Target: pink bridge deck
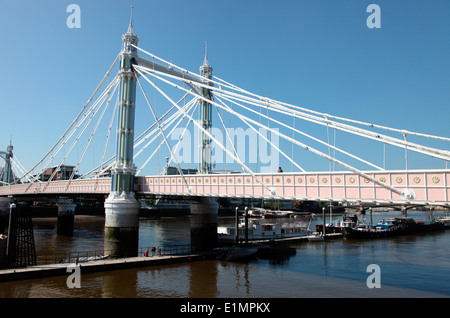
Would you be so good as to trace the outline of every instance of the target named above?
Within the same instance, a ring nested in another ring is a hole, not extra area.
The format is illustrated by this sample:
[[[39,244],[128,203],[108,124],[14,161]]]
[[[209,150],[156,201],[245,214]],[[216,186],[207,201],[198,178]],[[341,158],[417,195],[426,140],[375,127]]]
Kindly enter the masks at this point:
[[[180,175],[166,176],[149,176],[136,178],[135,191],[141,194],[180,195],[191,196],[236,197],[271,198],[306,200],[329,200],[355,202],[405,203],[404,199],[398,194],[356,174],[348,172],[322,172],[318,173],[293,173],[255,174],[264,186],[248,174],[222,174],[200,175],[185,175],[186,181],[192,191],[188,192],[185,184]],[[370,176],[377,180],[401,190],[408,188],[414,191],[415,199],[407,201],[413,204],[426,204],[449,205],[450,189],[450,170],[417,170],[409,171],[365,172]],[[110,190],[110,178],[97,179],[72,180],[66,190],[67,181],[55,181],[48,183],[36,183],[30,186],[26,184],[0,187],[0,196],[17,195],[67,194],[86,193],[108,194]],[[267,188],[276,190],[274,196]]]
[[[390,203],[405,202],[400,195],[369,180],[353,173],[341,172],[323,172],[319,173],[294,173],[256,174],[257,178],[264,183],[264,186],[248,174],[184,175],[192,193],[188,193],[181,176],[177,175],[171,176],[153,176],[137,178],[137,188],[140,193],[148,193],[172,195],[196,195],[220,197],[247,197],[266,198],[322,200],[374,202],[383,202]],[[408,201],[420,204],[430,203],[447,205],[450,194],[450,170],[427,170],[425,171],[407,171],[372,172],[366,174],[384,183],[401,190],[408,188],[413,190],[416,196],[414,200]],[[275,195],[270,194],[269,188],[276,191]]]

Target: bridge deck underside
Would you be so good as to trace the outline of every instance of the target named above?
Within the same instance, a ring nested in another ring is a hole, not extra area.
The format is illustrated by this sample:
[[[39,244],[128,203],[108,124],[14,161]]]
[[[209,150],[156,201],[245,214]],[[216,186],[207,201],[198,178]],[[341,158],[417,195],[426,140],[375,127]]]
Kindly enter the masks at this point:
[[[185,181],[181,175],[172,175],[137,177],[135,185],[135,192],[142,194],[149,194],[187,196],[235,197],[291,199],[302,200],[326,200],[356,202],[406,203],[400,195],[369,180],[356,174],[348,172],[321,172],[319,173],[292,173],[256,174],[257,180],[251,174],[220,174],[198,175],[184,175]],[[422,204],[449,205],[448,200],[450,196],[450,170],[426,170],[424,171],[408,171],[366,172],[368,176],[401,190],[410,188],[415,194],[415,199],[407,201],[411,204]],[[0,196],[35,194],[67,194],[86,193],[109,194],[111,178],[96,179],[74,180],[67,187],[67,181],[55,181],[48,183],[26,184],[0,187]],[[270,190],[276,190],[273,195]]]

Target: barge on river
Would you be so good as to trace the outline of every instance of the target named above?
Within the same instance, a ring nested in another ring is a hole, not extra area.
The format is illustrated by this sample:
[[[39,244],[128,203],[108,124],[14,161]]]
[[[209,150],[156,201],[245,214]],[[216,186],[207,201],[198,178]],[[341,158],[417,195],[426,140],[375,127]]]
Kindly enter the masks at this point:
[[[344,215],[342,219],[343,220],[338,221],[333,224],[327,224],[325,225],[326,233],[343,233],[344,228],[352,228],[356,227],[358,223],[358,219],[356,214],[354,215]],[[323,232],[323,224],[317,224],[315,225],[316,229],[316,232],[321,233]]]
[[[411,218],[394,218],[382,219],[377,225],[362,225],[351,228],[343,228],[343,237],[346,239],[368,239],[402,235],[413,234],[442,230],[446,229],[443,223],[435,220],[427,221],[416,221]]]

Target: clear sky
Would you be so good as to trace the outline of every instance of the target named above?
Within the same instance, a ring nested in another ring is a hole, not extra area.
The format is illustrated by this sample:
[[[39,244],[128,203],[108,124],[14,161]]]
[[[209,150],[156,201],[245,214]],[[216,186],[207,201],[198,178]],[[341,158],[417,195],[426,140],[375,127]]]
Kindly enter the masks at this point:
[[[449,137],[450,97],[450,2],[446,0],[421,1],[413,0],[270,0],[224,0],[104,1],[60,0],[30,1],[0,0],[0,59],[2,63],[0,77],[0,149],[4,151],[12,138],[16,156],[26,168],[30,168],[48,151],[71,122],[89,97],[121,49],[121,35],[127,31],[131,5],[134,5],[133,24],[141,48],[196,73],[203,61],[204,43],[208,40],[208,57],[216,76],[257,94],[327,113],[402,129]],[[65,10],[73,2],[81,7],[81,28],[68,28],[66,21],[70,14]],[[366,21],[370,14],[366,10],[371,3],[378,4],[381,10],[381,28],[368,28]],[[424,160],[411,155],[410,168],[445,168],[445,162]],[[390,169],[404,169],[404,153],[398,151],[395,156],[388,157]],[[368,145],[353,144],[351,140],[338,139],[338,143],[348,150]],[[304,165],[310,170],[321,169],[314,165],[314,159]],[[432,142],[432,146],[448,149],[448,144]],[[375,163],[382,165],[381,145]],[[281,160],[285,167],[291,165]]]

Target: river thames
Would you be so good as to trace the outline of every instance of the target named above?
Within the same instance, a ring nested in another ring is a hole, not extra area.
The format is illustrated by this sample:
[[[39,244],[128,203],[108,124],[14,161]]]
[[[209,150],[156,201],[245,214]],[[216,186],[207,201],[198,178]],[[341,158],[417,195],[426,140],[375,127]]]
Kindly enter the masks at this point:
[[[81,288],[68,288],[66,281],[69,275],[0,283],[0,297],[5,298],[195,298],[277,298],[372,297],[433,298],[450,296],[450,230],[432,233],[370,240],[350,240],[336,239],[323,242],[300,242],[290,245],[296,249],[296,254],[282,259],[255,259],[243,262],[230,262],[218,260],[209,260],[178,264],[84,274],[81,267]],[[37,255],[51,255],[58,252],[103,250],[104,216],[75,216],[75,228],[72,236],[56,235],[57,218],[33,218],[36,251]],[[190,244],[190,218],[180,218],[140,219],[140,235],[139,244],[142,248]],[[367,282],[371,274],[367,267],[373,263],[379,266],[380,288],[369,288]],[[373,212],[373,222],[387,217],[400,216],[400,212]],[[429,212],[409,212],[408,216],[420,221],[430,216]],[[219,217],[219,225],[234,225],[234,218]],[[309,224],[322,224],[322,217],[314,217]],[[342,216],[334,216],[335,221]],[[301,221],[309,223],[309,218]],[[436,217],[443,213],[434,213]]]

